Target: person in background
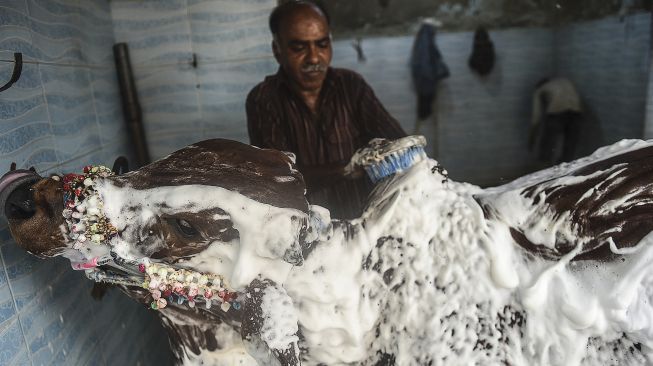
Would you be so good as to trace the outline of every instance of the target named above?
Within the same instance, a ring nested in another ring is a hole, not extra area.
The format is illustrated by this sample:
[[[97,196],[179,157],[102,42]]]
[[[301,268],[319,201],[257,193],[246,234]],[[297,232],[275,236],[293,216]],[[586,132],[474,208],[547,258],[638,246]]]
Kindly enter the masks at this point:
[[[370,87],[359,74],[349,70],[330,67],[332,52],[329,18],[326,12],[315,3],[304,1],[293,1],[277,6],[270,15],[269,24],[273,39],[272,46],[273,54],[280,66],[276,74],[268,76],[249,92],[246,102],[248,131],[251,145],[291,152],[296,155],[298,169],[303,174],[307,187],[307,198],[310,203],[327,207],[335,218],[354,218],[360,215],[366,198],[372,187],[370,181],[362,174],[346,175],[344,169],[355,151],[377,136],[394,140],[406,135],[400,125],[383,107]]]
[[[572,82],[567,79],[558,77],[550,79],[546,78],[537,83],[533,98],[533,112],[529,138],[529,148],[533,148],[539,136],[540,141],[539,158],[544,162],[551,164],[556,164],[573,160],[576,147],[579,140],[582,112],[581,100]],[[562,149],[555,149],[561,139],[562,141]]]

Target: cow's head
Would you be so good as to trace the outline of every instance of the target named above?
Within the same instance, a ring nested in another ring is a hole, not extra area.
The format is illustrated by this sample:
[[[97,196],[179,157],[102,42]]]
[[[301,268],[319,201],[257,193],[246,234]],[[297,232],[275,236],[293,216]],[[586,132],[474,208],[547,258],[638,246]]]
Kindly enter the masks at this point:
[[[0,203],[4,209],[12,234],[19,245],[31,253],[40,257],[53,256],[60,254],[65,248],[65,239],[61,230],[64,220],[62,215],[63,205],[63,194],[59,177],[43,178],[34,171],[20,169],[11,171],[3,176],[0,182]]]
[[[0,195],[12,234],[20,246],[32,253],[43,257],[62,254],[72,257],[83,255],[83,261],[109,254],[122,260],[135,261],[145,258],[223,275],[234,288],[242,288],[259,275],[280,281],[294,265],[301,263],[309,231],[309,206],[304,196],[305,187],[301,174],[295,169],[292,156],[273,150],[264,150],[233,141],[216,139],[196,143],[138,170],[122,175],[93,176],[92,189],[81,194],[88,204],[81,214],[87,214],[89,209],[96,209],[115,230],[99,247],[90,240],[80,244],[65,214],[66,193],[71,195],[65,176],[42,178],[32,171],[20,170],[9,172],[0,181]],[[84,177],[80,176],[78,182],[83,189]]]

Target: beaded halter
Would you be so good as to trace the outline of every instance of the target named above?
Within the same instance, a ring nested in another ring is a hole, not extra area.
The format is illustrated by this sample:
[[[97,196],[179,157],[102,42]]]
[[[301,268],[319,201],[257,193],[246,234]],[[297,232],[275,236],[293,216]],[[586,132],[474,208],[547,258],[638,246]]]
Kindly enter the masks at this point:
[[[240,303],[236,301],[238,294],[229,290],[221,275],[208,274],[171,266],[163,263],[152,263],[148,257],[138,261],[128,260],[120,257],[112,249],[111,240],[118,235],[118,231],[104,214],[104,203],[95,187],[98,180],[115,174],[106,166],[86,166],[83,170],[83,174],[65,174],[63,178],[65,231],[72,244],[73,249],[80,251],[90,245],[104,245],[110,248],[110,256],[77,262],[71,262],[73,269],[85,271],[87,277],[91,280],[129,286],[139,286],[149,290],[152,297],[151,309],[163,309],[170,303],[184,304],[185,302],[192,308],[198,302],[204,302],[206,308],[210,309],[213,302],[220,302],[220,308],[226,312],[232,307],[236,310],[240,309]]]
[[[111,225],[103,212],[103,203],[94,187],[96,180],[113,175],[112,171],[108,168],[103,166],[86,166],[82,175],[71,173],[63,176],[64,206],[63,215],[66,222],[69,237],[73,242],[73,248],[80,250],[91,242],[98,245],[106,243],[117,234],[116,228]]]

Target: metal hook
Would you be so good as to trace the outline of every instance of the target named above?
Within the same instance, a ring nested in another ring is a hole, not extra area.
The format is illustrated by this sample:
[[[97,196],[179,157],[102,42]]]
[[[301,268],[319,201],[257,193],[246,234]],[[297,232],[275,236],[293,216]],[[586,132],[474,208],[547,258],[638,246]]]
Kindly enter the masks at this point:
[[[22,61],[22,53],[16,52],[18,53],[14,53],[14,67],[11,78],[6,84],[1,87],[0,88],[0,92],[4,91],[8,89],[16,82],[17,82],[21,75],[23,62]]]
[[[362,48],[362,37],[357,37],[356,39],[351,42],[352,47],[354,48],[357,54],[357,59],[359,63],[363,63],[367,60]]]

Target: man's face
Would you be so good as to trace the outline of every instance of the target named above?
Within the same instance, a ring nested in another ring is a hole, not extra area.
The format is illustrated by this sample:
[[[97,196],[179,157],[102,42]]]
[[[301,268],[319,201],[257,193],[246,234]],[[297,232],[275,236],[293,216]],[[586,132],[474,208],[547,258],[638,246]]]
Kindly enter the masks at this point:
[[[319,91],[325,78],[327,70],[332,58],[332,52],[329,28],[325,18],[315,9],[311,7],[305,7],[288,16],[283,22],[273,44],[273,49],[275,57],[294,85],[300,91]]]

